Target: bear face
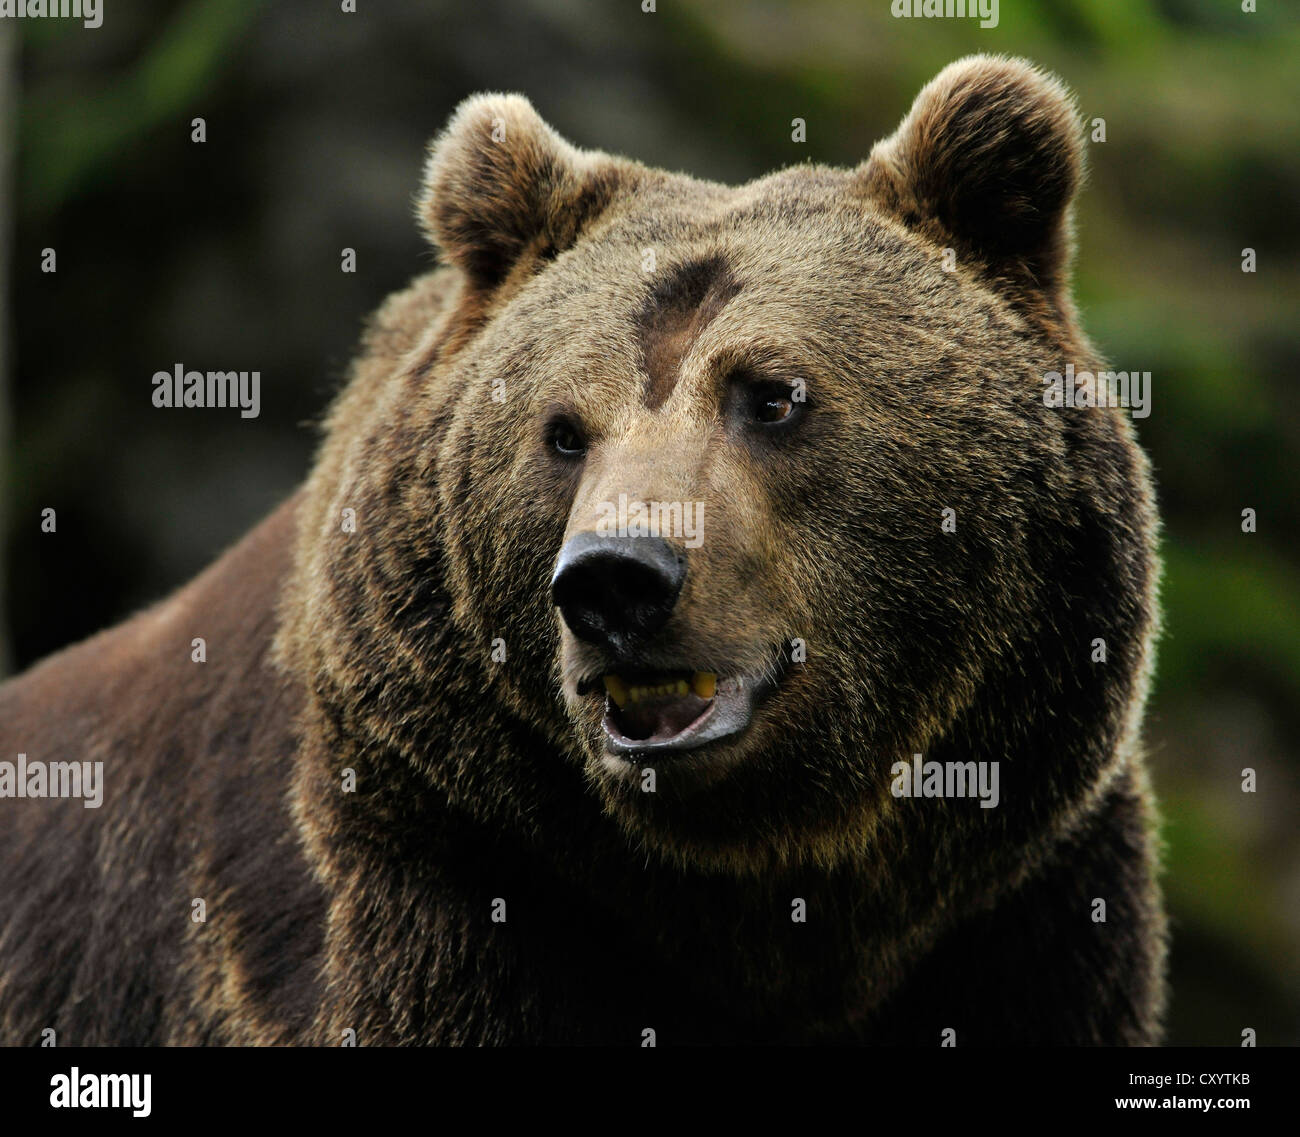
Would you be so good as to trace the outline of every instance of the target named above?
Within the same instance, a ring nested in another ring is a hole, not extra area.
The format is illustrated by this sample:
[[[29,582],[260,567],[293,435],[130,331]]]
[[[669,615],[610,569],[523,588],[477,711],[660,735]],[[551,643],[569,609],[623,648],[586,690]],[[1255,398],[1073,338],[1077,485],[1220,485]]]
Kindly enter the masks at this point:
[[[465,103],[432,150],[420,216],[447,263],[428,326],[395,355],[379,351],[338,405],[311,489],[282,639],[283,656],[308,680],[324,716],[400,755],[467,809],[531,833],[563,826],[593,794],[627,840],[685,866],[745,874],[785,865],[896,857],[892,871],[937,871],[977,895],[990,875],[1008,883],[1097,797],[1128,758],[1150,663],[1153,518],[1145,463],[1118,411],[1065,415],[1042,400],[1045,373],[1095,365],[1067,295],[1071,201],[1083,171],[1077,115],[1059,85],[1021,62],[982,58],[954,63],[922,92],[900,129],[854,171],[803,166],[732,189],[570,147],[518,96],[483,96]],[[890,766],[913,755],[1006,762],[1014,782],[995,818],[943,801],[919,832],[890,795]],[[616,522],[636,507],[657,508],[667,530],[621,536]],[[362,521],[354,539],[338,539],[337,515],[350,507]],[[1104,675],[1088,662],[1095,638],[1111,645]]]

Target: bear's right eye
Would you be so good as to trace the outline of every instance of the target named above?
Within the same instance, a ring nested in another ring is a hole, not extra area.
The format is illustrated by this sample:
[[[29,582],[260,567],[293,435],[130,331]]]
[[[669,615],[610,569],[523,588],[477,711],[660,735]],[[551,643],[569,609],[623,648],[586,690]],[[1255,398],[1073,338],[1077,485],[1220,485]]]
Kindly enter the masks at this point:
[[[567,458],[575,458],[585,455],[587,447],[586,441],[580,430],[568,419],[559,419],[552,422],[549,428],[549,444],[557,453]]]

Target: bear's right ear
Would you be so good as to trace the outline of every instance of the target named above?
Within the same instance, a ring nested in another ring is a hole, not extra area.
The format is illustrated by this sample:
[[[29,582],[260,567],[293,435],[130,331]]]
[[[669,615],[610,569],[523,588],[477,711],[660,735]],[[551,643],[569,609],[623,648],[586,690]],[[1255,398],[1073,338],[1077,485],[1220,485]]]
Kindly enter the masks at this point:
[[[1059,82],[1024,60],[978,54],[950,64],[921,91],[896,133],[878,144],[859,171],[859,184],[880,205],[939,245],[951,245],[1018,300],[1034,305],[1043,297],[1061,302],[1071,254],[1070,206],[1083,177],[1084,157],[1081,123],[1073,98]]]
[[[580,151],[561,138],[539,117],[527,99],[518,95],[485,94],[471,97],[461,104],[440,136],[431,144],[418,219],[434,244],[480,288],[495,289],[521,260],[553,257],[573,243],[584,224],[607,206],[630,175],[624,164],[601,153]]]

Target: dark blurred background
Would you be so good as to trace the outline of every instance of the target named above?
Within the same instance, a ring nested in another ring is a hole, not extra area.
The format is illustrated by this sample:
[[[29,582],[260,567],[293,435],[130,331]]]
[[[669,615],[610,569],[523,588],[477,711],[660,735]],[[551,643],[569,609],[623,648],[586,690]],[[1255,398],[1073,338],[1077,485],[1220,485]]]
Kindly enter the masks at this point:
[[[1042,4],[1003,0],[994,30],[970,20],[891,19],[889,0],[811,0],[805,3],[663,0],[647,15],[639,2],[362,0],[351,15],[336,1],[187,0],[179,3],[106,0],[102,28],[49,19],[0,23],[0,289],[7,292],[0,378],[3,666],[11,671],[115,621],[185,581],[288,493],[309,469],[316,419],[343,377],[366,312],[433,262],[411,219],[425,145],[463,96],[482,89],[520,90],[570,140],[716,180],[742,181],[798,160],[854,165],[899,121],[920,86],[949,61],[974,50],[1023,54],[1061,75],[1076,91],[1086,118],[1105,118],[1106,142],[1091,144],[1091,177],[1079,211],[1078,295],[1090,332],[1117,368],[1152,371],[1152,414],[1137,425],[1156,467],[1163,512],[1166,625],[1147,735],[1162,812],[1174,940],[1170,1043],[1237,1045],[1248,1026],[1263,1044],[1300,1044],[1300,833],[1300,500],[1296,492],[1300,350],[1300,40],[1294,8],[1271,2],[1246,15],[1234,0],[1129,0]],[[153,408],[151,374],[175,365],[262,372],[262,416],[245,421],[234,411],[172,412]],[[807,143],[791,142],[791,118],[807,119]],[[57,533],[41,533],[41,509],[57,509]],[[1257,770],[1258,793],[1241,792],[1242,768]],[[1258,511],[1258,533],[1241,532],[1242,509]],[[356,274],[340,271],[342,248],[356,249]],[[1242,249],[1256,249],[1258,272],[1242,273]],[[207,142],[191,142],[193,117],[206,119]],[[56,250],[57,273],[41,272],[43,249]]]

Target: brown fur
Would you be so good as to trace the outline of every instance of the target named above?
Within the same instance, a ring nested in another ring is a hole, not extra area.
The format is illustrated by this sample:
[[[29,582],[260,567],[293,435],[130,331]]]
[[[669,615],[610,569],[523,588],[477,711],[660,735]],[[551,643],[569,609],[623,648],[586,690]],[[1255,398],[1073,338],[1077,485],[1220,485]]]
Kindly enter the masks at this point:
[[[1146,461],[1122,412],[1045,408],[1043,372],[1099,365],[1068,298],[1071,201],[1083,173],[1077,115],[1059,84],[1019,61],[978,57],[952,64],[923,91],[898,132],[852,172],[801,166],[731,189],[570,147],[517,96],[480,96],[462,106],[432,151],[420,217],[447,262],[380,310],[305,489],[205,575],[163,605],[0,688],[4,756],[104,755],[109,795],[96,817],[73,803],[0,802],[0,1038],[32,1042],[46,1025],[70,1042],[337,1042],[352,1028],[362,1044],[596,1042],[747,1041],[937,1043],[945,1026],[969,1043],[1147,1043],[1159,1038],[1164,942],[1138,736],[1156,626],[1153,504]],[[560,547],[622,493],[636,500],[705,502],[705,539],[645,664],[753,673],[807,644],[745,733],[657,766],[658,792],[641,793],[639,770],[602,752],[599,701],[579,691],[609,663],[559,621],[548,588]],[[912,756],[1002,763],[1002,804],[893,798],[889,766]],[[779,439],[747,429],[733,411],[749,382],[805,379],[810,400],[799,426]],[[560,461],[546,441],[556,415],[582,424],[586,458]],[[188,664],[189,638],[207,634],[210,663]],[[208,923],[189,923],[190,898],[208,899]],[[1093,638],[1107,640],[1109,662],[1090,663]],[[1092,898],[1107,899],[1107,923],[1090,920]],[[790,921],[793,899],[807,902],[807,924]],[[942,509],[956,510],[957,532],[940,531]]]

